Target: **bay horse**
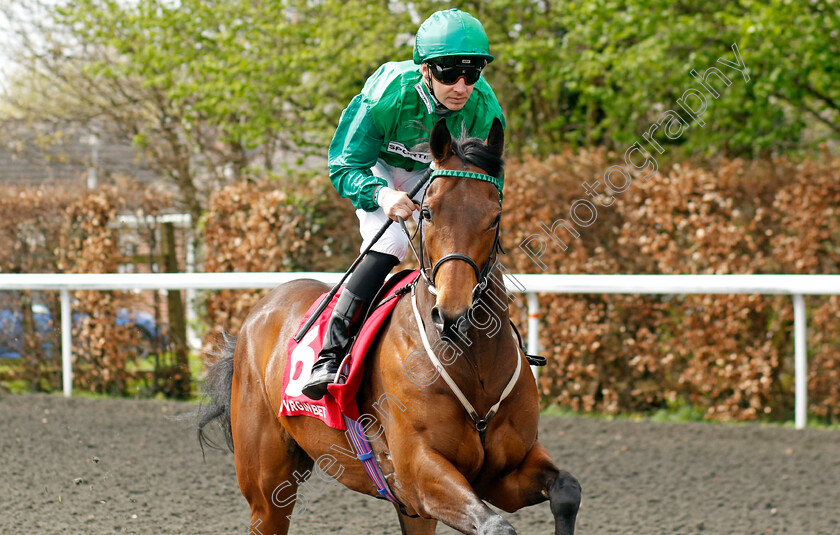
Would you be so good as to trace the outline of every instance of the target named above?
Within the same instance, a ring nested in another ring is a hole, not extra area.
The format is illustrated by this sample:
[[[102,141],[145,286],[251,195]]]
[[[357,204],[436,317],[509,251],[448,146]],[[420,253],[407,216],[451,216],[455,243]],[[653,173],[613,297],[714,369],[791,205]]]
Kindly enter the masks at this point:
[[[399,301],[365,358],[364,380],[357,396],[360,413],[367,415],[366,434],[392,493],[401,503],[396,508],[403,535],[433,535],[438,521],[464,534],[516,534],[512,526],[485,503],[509,512],[548,500],[557,535],[572,535],[580,502],[580,484],[571,474],[558,468],[538,440],[538,392],[524,354],[508,328],[498,328],[490,334],[479,328],[474,311],[477,294],[486,312],[508,326],[508,295],[495,263],[501,214],[501,194],[492,181],[473,179],[502,175],[504,131],[497,119],[486,140],[464,136],[453,139],[442,118],[430,132],[429,147],[437,170],[455,170],[459,176],[433,176],[421,205],[423,275],[408,295]],[[204,426],[217,419],[234,454],[238,484],[251,509],[252,533],[286,535],[292,518],[298,490],[312,470],[322,479],[333,479],[358,492],[375,496],[379,494],[343,433],[310,416],[279,417],[288,343],[311,304],[330,288],[314,280],[299,280],[276,287],[251,310],[239,333],[208,372],[205,390],[211,400],[200,409],[199,440],[206,440]],[[457,358],[445,358],[445,374],[424,356],[421,330],[436,349],[459,337],[470,342],[459,344]],[[425,258],[434,265],[429,279]]]

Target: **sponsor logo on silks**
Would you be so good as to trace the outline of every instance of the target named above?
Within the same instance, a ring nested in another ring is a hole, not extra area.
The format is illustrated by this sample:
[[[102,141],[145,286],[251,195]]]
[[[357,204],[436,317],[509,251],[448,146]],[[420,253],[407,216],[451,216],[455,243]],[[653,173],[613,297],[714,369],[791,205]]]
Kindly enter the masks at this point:
[[[429,96],[425,91],[423,85],[422,80],[414,86],[420,96],[420,97],[426,106],[428,113],[430,114],[434,112],[434,107]]]
[[[282,404],[287,412],[306,412],[319,417],[326,417],[326,412],[323,406],[292,400],[283,400]]]
[[[404,144],[390,140],[387,147],[387,152],[398,154],[404,157],[423,163],[430,163],[432,159],[431,155],[426,152],[414,152],[409,150]]]

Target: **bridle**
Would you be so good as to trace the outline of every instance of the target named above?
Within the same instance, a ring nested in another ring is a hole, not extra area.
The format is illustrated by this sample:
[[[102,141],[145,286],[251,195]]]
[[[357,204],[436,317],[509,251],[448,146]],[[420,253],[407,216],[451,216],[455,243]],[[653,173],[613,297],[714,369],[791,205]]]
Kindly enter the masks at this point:
[[[409,240],[409,245],[420,265],[420,273],[429,292],[437,297],[437,291],[434,284],[437,272],[444,263],[453,260],[464,261],[472,267],[476,275],[477,283],[472,292],[472,300],[473,306],[489,285],[489,275],[498,263],[498,252],[504,253],[500,243],[500,221],[497,225],[492,249],[482,268],[468,255],[457,252],[446,254],[431,266],[431,278],[427,275],[426,259],[428,255],[424,249],[425,237],[423,230],[424,217],[420,217],[417,229],[421,235],[419,255],[412,243],[413,236],[408,232],[403,219],[398,219]],[[432,364],[464,408],[473,422],[478,433],[482,447],[486,447],[485,439],[486,431],[490,421],[496,414],[501,404],[513,390],[519,378],[522,365],[522,355],[517,354],[516,367],[510,379],[496,402],[482,418],[446,370],[445,366],[435,354],[428,339],[417,303],[415,290],[416,282],[411,285],[412,305],[420,336],[427,354]],[[489,175],[467,171],[449,170],[435,170],[431,175],[429,184],[438,176],[454,176],[481,180],[493,183],[499,191],[499,201],[501,206],[501,181]]]
[[[446,254],[430,267],[426,267],[426,259],[432,265],[431,259],[425,249],[424,219],[421,215],[415,235],[418,230],[421,236],[419,255],[412,242],[414,236],[408,232],[403,219],[399,219],[400,224],[409,239],[409,245],[420,265],[420,273],[426,284],[428,291],[434,295],[438,295],[435,283],[437,273],[443,264],[448,261],[457,260],[465,262],[473,268],[477,282],[472,291],[472,302],[474,303],[479,300],[489,284],[489,275],[498,263],[498,252],[505,253],[500,242],[500,222],[496,227],[494,240],[491,251],[482,268],[467,254],[456,252]],[[420,203],[422,207],[425,194],[434,179],[439,176],[451,176],[481,180],[492,183],[499,189],[501,184],[499,179],[486,174],[467,171],[442,169],[431,172],[428,184]],[[431,278],[427,273],[431,268]],[[501,191],[499,201],[501,206]]]

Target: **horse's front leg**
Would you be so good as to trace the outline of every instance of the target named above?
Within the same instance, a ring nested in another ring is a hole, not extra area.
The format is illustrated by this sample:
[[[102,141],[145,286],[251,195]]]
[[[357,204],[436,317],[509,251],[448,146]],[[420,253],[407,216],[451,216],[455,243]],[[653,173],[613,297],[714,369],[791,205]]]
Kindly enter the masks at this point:
[[[421,517],[415,518],[409,517],[404,515],[400,512],[399,507],[395,506],[398,516],[402,535],[435,535],[437,520],[433,519],[426,519]]]
[[[450,461],[428,446],[413,447],[409,458],[403,463],[405,470],[397,470],[404,474],[408,474],[408,478],[400,477],[407,483],[401,486],[406,494],[410,505],[424,518],[434,518],[462,533],[473,535],[516,535],[513,527],[499,515],[493,512],[477,495],[467,480]]]
[[[513,512],[521,508],[543,502],[548,498],[555,521],[555,535],[573,535],[576,518],[581,499],[581,487],[576,478],[567,472],[558,469],[543,446],[537,442],[517,469],[503,478],[485,482],[479,482],[476,486],[482,496],[494,505],[508,512]]]

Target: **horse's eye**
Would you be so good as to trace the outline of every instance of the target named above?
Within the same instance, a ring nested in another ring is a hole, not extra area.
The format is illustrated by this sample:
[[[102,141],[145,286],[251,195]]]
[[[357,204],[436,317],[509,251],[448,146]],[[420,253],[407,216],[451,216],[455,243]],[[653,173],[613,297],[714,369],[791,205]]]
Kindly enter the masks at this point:
[[[494,220],[490,227],[492,229],[497,227],[500,223],[501,218],[501,214],[498,214]]]
[[[431,212],[428,207],[423,207],[421,210],[421,216],[425,221],[430,222],[432,221],[432,216]]]

